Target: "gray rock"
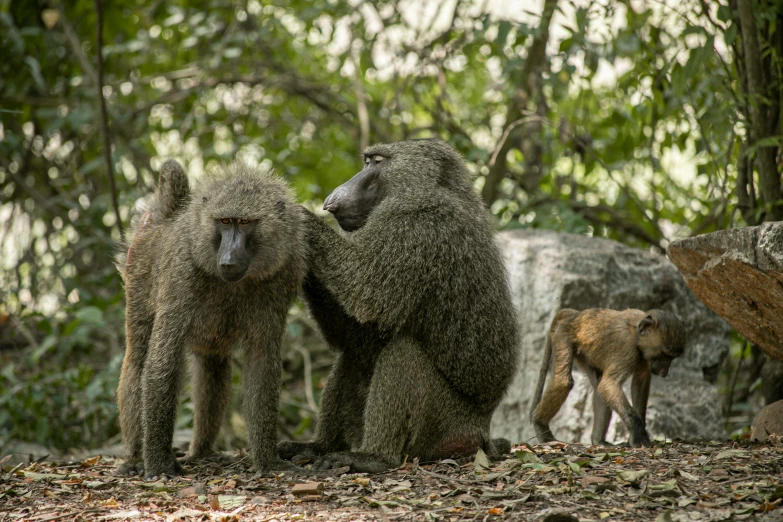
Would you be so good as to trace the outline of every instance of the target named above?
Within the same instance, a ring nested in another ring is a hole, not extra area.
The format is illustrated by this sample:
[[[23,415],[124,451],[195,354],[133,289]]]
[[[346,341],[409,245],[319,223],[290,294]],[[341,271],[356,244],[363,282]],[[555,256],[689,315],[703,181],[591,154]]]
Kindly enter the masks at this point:
[[[729,350],[729,327],[699,302],[688,289],[674,265],[663,256],[632,248],[610,240],[538,230],[515,230],[498,234],[499,241],[505,252],[514,301],[519,313],[521,342],[522,346],[519,372],[507,395],[493,416],[492,435],[509,438],[513,442],[529,441],[536,444],[533,428],[528,418],[547,331],[556,312],[562,308],[583,309],[597,307],[616,309],[636,308],[644,310],[658,308],[674,312],[682,318],[688,334],[688,343],[685,355],[674,362],[666,380],[653,375],[648,414],[648,426],[651,436],[691,439],[725,438],[719,397],[713,383],[718,369]],[[563,441],[589,443],[592,420],[592,393],[586,377],[574,368],[575,385],[566,403],[551,424],[555,436]],[[607,437],[608,441],[623,442],[626,438],[625,428],[615,415]]]
[[[704,304],[724,319],[740,333],[755,343],[771,357],[783,360],[783,222],[773,222],[754,227],[726,230],[673,242],[668,249],[669,256],[682,273],[688,286]]]
[[[752,424],[750,435],[751,440],[758,440],[763,441],[767,440],[770,436],[783,437],[783,400],[765,406],[757,415]]]

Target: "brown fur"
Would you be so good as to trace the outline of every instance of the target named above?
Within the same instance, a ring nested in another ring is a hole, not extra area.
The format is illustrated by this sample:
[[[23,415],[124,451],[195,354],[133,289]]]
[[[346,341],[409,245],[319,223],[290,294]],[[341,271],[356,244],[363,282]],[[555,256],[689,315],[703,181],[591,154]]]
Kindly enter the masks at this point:
[[[604,444],[612,409],[618,413],[628,428],[631,446],[651,445],[646,429],[646,412],[652,371],[666,376],[671,359],[681,356],[685,345],[685,331],[679,319],[671,313],[659,310],[645,312],[638,310],[615,311],[604,309],[591,309],[580,312],[568,308],[558,312],[552,322],[548,336],[531,414],[538,439],[541,443],[554,440],[548,424],[564,403],[573,385],[572,364],[575,359],[588,376],[594,389],[594,422],[591,440],[594,445]],[[621,388],[622,384],[628,377],[632,377],[632,407]],[[544,393],[544,385],[551,362],[552,380]]]
[[[244,411],[249,433],[249,447],[254,464],[260,469],[291,467],[277,459],[275,446],[281,367],[281,345],[287,312],[299,288],[305,270],[304,245],[300,215],[286,182],[274,175],[238,164],[229,165],[210,175],[190,193],[184,171],[175,162],[164,165],[158,190],[132,235],[126,252],[118,255],[118,265],[124,277],[126,294],[126,349],[117,396],[121,427],[126,450],[125,463],[117,470],[122,474],[142,472],[149,477],[182,471],[172,452],[171,444],[185,352],[193,354],[194,435],[188,455],[192,460],[210,453],[230,397],[231,355],[233,346],[243,349],[245,360],[243,369]],[[218,229],[222,218],[234,224],[238,218],[248,218],[246,251],[250,260],[243,278],[232,284],[217,275],[226,264],[219,257],[221,238]]]
[[[751,440],[758,440],[763,441],[767,440],[770,436],[783,437],[783,400],[780,400],[766,406],[758,413],[752,424],[750,435]]]

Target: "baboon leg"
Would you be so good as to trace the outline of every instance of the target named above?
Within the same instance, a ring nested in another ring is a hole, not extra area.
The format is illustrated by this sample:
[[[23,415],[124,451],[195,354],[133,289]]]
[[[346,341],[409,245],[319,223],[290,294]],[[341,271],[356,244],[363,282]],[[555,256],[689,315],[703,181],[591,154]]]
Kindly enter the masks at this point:
[[[641,418],[646,429],[646,416],[650,385],[651,381],[651,372],[648,364],[640,364],[636,368],[632,378],[631,395],[633,406],[636,411]]]
[[[178,327],[166,324],[158,315],[153,331],[142,380],[144,447],[144,471],[146,479],[163,475],[175,476],[183,471],[177,461],[172,450],[172,442],[181,376],[182,353],[184,345],[182,332],[177,332]]]
[[[482,413],[464,399],[456,394],[415,342],[402,338],[388,345],[379,356],[372,379],[365,409],[364,438],[358,451],[329,454],[316,461],[314,468],[319,469],[349,465],[354,472],[375,473],[400,465],[404,456],[426,460],[437,458],[471,455],[479,448],[492,449],[489,433],[490,409]]]
[[[574,384],[572,374],[573,350],[570,344],[553,335],[552,342],[552,375],[549,383],[540,401],[533,414],[533,423],[539,443],[555,440],[549,427],[549,423],[565,402]]]
[[[338,353],[322,394],[320,409],[314,440],[309,442],[281,441],[277,446],[280,457],[286,459],[297,457],[312,457],[334,452],[358,449],[362,442],[365,404],[373,370],[372,366],[359,364],[353,357]]]
[[[605,440],[611,418],[611,408],[603,400],[597,389],[601,378],[601,372],[594,368],[582,367],[588,377],[593,389],[593,423],[591,435],[591,444],[596,445],[604,446],[611,445]]]
[[[187,458],[193,460],[212,454],[214,443],[219,433],[224,416],[225,409],[230,399],[232,362],[230,357],[223,355],[207,355],[196,352],[194,356],[192,388],[192,397],[194,408],[194,432]]]
[[[148,320],[127,320],[126,340],[126,349],[123,361],[117,394],[117,399],[119,414],[119,420],[125,448],[125,462],[117,468],[117,473],[124,475],[134,475],[143,473],[143,465],[142,394],[140,385],[142,378],[146,356],[152,329],[152,318]],[[129,319],[133,314],[130,309],[127,313]],[[132,298],[128,295],[128,303],[132,302]]]
[[[282,366],[281,351],[283,324],[275,325],[271,318],[265,318],[266,327],[265,334],[259,344],[252,346],[246,351],[245,364],[243,371],[243,411],[248,430],[248,445],[253,463],[257,470],[262,471],[300,469],[290,463],[279,459],[276,451],[277,425]],[[284,313],[280,319],[285,320]]]
[[[605,374],[604,374],[599,383],[597,389],[605,403],[609,405],[621,417],[627,428],[630,434],[629,444],[634,447],[645,446],[650,446],[651,444],[649,437],[645,429],[644,422],[635,410],[631,406],[621,388],[620,383],[617,379]]]

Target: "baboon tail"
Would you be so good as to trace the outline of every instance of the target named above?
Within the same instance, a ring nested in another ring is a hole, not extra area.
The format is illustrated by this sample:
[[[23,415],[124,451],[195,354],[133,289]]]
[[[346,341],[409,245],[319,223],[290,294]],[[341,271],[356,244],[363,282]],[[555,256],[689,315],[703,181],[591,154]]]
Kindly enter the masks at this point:
[[[147,202],[134,212],[130,227],[126,235],[125,241],[118,245],[115,254],[115,265],[124,279],[126,266],[132,261],[134,246],[142,233],[153,225],[170,218],[185,207],[190,199],[190,190],[187,175],[181,165],[176,160],[168,160],[162,165],[159,175],[158,187],[155,193],[147,198]]]
[[[545,348],[542,360],[537,384],[530,413],[530,416],[532,420],[533,413],[541,400],[547,376],[551,362],[552,349],[551,342],[551,336],[548,331],[546,339]]]
[[[165,219],[170,218],[180,210],[185,207],[190,198],[190,190],[187,175],[181,165],[176,160],[168,160],[161,166],[157,194],[157,201],[159,217]]]

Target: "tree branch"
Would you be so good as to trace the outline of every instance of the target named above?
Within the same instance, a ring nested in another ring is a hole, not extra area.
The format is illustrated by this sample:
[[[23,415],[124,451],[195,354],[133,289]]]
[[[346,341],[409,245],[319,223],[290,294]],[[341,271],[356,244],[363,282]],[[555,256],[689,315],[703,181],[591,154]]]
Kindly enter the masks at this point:
[[[96,74],[103,139],[104,156],[110,185],[112,206],[113,206],[116,218],[116,224],[120,234],[121,240],[125,241],[125,234],[120,214],[118,201],[116,184],[112,159],[111,154],[111,142],[109,132],[108,119],[105,98],[103,94],[103,59],[102,55],[103,39],[103,13],[101,0],[95,0],[97,16],[97,44],[96,48],[97,56],[97,72]]]

